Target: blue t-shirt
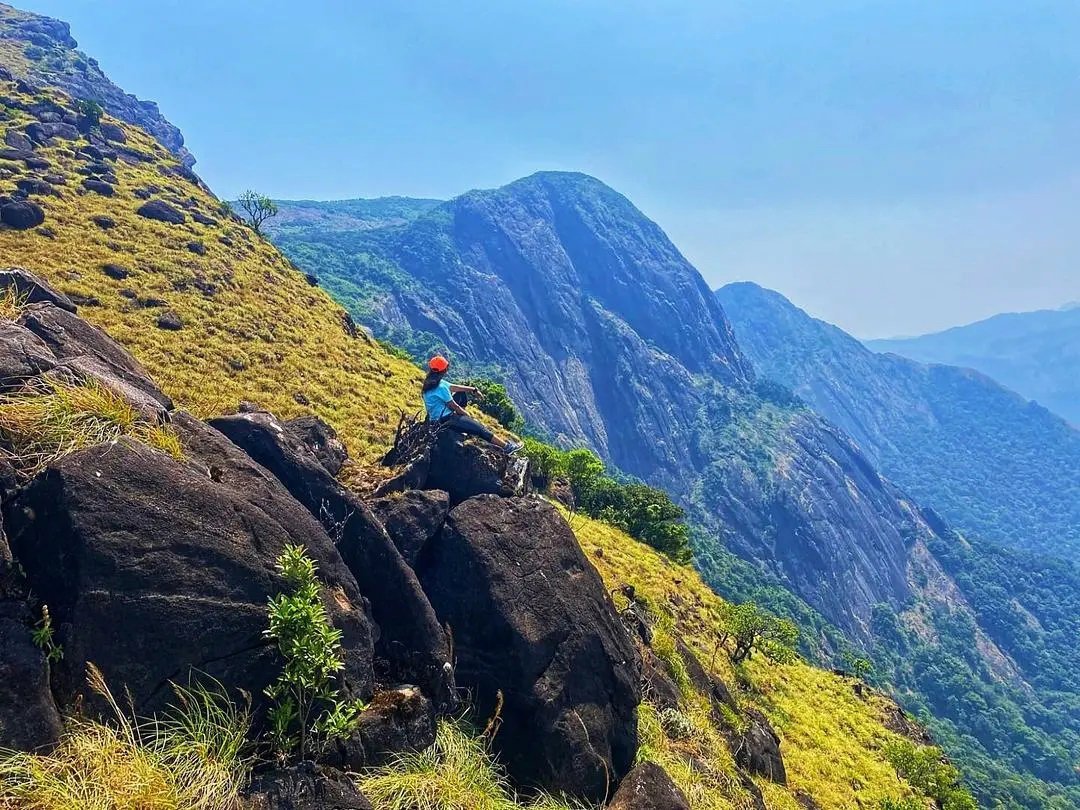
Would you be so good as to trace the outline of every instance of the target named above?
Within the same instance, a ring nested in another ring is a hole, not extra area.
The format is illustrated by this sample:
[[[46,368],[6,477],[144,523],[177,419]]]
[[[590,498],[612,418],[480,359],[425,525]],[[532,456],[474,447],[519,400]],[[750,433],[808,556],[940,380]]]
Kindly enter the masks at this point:
[[[447,405],[453,398],[450,387],[447,381],[443,381],[436,387],[422,394],[429,420],[436,421],[453,412]]]

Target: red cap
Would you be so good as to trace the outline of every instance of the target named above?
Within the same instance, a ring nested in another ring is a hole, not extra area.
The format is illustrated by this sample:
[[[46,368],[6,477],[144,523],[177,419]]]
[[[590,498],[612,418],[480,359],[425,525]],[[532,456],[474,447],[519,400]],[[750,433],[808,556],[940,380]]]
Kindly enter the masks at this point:
[[[430,370],[437,373],[443,373],[447,371],[449,367],[449,361],[440,355],[430,358],[428,365]]]

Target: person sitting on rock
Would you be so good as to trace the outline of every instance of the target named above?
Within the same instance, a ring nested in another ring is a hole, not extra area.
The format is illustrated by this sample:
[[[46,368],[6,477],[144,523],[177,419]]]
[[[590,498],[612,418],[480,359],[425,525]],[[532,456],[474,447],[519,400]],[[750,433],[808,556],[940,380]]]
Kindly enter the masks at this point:
[[[427,414],[427,419],[462,434],[477,436],[483,440],[494,445],[508,455],[515,453],[523,447],[523,443],[518,441],[503,439],[494,435],[489,429],[469,416],[465,411],[469,395],[482,399],[482,393],[475,387],[448,384],[444,378],[449,369],[449,361],[440,355],[430,358],[428,365],[429,370],[422,386],[422,394]]]

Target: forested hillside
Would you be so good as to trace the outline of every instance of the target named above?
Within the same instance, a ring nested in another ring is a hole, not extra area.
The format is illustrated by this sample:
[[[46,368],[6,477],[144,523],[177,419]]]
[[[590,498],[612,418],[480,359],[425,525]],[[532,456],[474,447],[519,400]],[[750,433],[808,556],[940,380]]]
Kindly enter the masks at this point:
[[[744,349],[760,373],[787,386],[816,411],[847,432],[882,471],[925,505],[931,506],[962,530],[1000,544],[1072,559],[1080,549],[1080,432],[1041,406],[1029,402],[978,372],[946,365],[927,365],[893,355],[877,354],[837,328],[807,315],[779,294],[750,283],[730,284],[717,292]]]

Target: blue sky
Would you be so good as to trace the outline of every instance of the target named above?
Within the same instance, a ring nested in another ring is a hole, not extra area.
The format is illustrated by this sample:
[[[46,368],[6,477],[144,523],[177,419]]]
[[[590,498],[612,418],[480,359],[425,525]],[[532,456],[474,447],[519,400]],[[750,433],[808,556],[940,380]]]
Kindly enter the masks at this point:
[[[663,227],[713,286],[746,278],[779,290],[809,311],[864,337],[919,333],[1009,310],[1051,307],[1080,298],[1080,147],[1080,6],[1074,2],[979,0],[739,0],[695,3],[633,0],[409,0],[311,0],[305,3],[190,0],[24,0],[19,6],[68,20],[81,46],[127,91],[158,101],[165,115],[183,130],[203,176],[222,197],[251,186],[277,197],[326,199],[396,194],[441,197],[504,183],[541,168],[590,172],[624,193]]]

